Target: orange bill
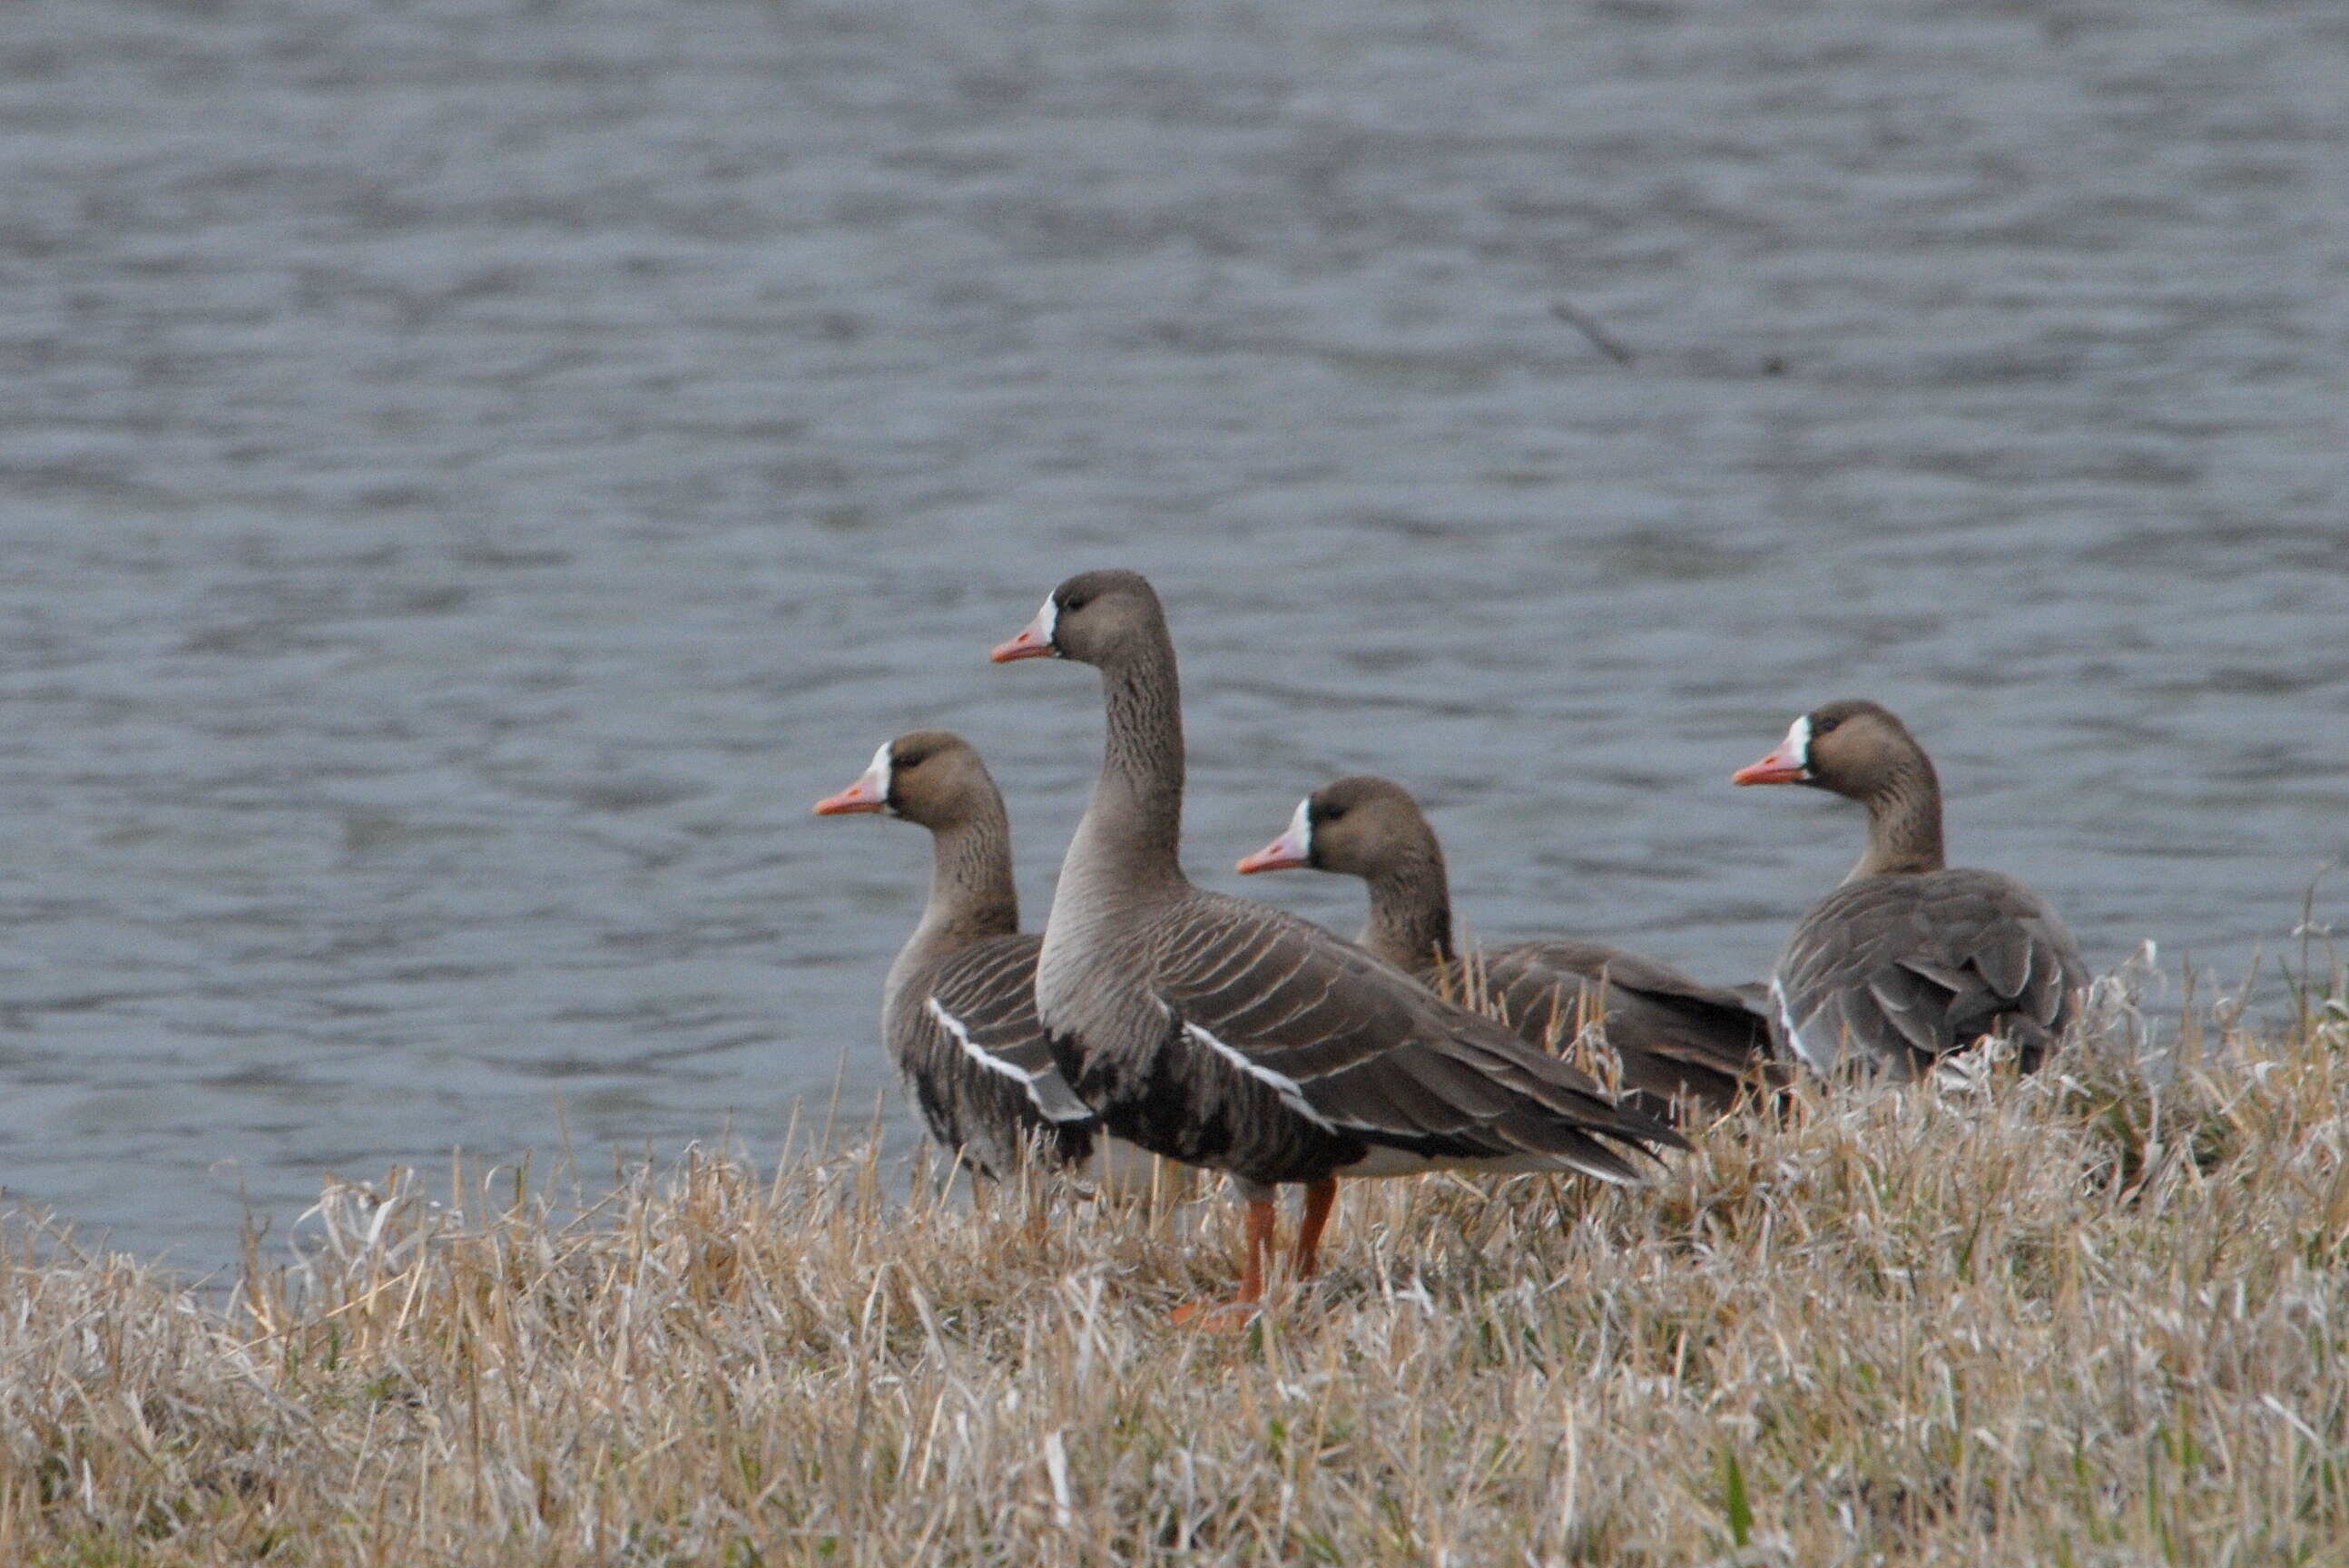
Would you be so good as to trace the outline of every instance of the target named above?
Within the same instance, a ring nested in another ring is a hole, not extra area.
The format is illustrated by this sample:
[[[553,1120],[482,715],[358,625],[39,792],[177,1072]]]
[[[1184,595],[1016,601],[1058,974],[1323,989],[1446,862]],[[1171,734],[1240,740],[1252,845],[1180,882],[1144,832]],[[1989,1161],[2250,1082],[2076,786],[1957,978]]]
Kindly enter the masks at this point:
[[[1048,598],[1030,624],[1014,637],[996,646],[989,655],[992,662],[1004,663],[1025,658],[1056,656],[1058,653],[1053,642],[1058,606],[1052,599]]]
[[[816,815],[831,815],[864,812],[881,812],[886,810],[892,762],[889,745],[885,742],[878,750],[865,772],[848,787],[817,802],[813,809]]]

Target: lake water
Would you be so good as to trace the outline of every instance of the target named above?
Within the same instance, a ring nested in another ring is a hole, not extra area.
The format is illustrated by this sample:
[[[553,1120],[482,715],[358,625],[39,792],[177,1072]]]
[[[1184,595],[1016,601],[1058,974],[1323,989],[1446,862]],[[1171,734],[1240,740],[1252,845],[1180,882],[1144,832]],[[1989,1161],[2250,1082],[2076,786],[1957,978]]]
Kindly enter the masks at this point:
[[[2349,8],[2200,0],[1651,0],[1231,4],[1195,0],[632,0],[615,4],[12,0],[0,38],[0,1184],[96,1240],[207,1268],[230,1256],[248,1199],[282,1235],[325,1175],[573,1149],[583,1169],[727,1137],[771,1160],[796,1104],[872,1104],[879,981],[923,894],[928,845],[909,826],[808,815],[897,730],[946,723],[975,738],[1008,790],[1032,923],[1098,758],[1099,700],[1089,671],[985,662],[1068,572],[1132,563],[1160,583],[1185,660],[1194,765],[1187,857],[1198,876],[1355,927],[1357,886],[1230,873],[1327,777],[1374,769],[1421,790],[1447,841],[1462,913],[1480,934],[1601,934],[1727,981],[1761,973],[1790,922],[1857,854],[1858,813],[1827,798],[1726,783],[1818,700],[1868,694],[1903,713],[1941,764],[1956,858],[2024,873],[2059,903],[2101,969],[2144,942],[2239,985],[2257,953],[2290,954],[2311,879],[2349,850]],[[2348,872],[2318,885],[2319,920],[2349,918]],[[1553,309],[1563,304],[1631,355],[1620,364]]]

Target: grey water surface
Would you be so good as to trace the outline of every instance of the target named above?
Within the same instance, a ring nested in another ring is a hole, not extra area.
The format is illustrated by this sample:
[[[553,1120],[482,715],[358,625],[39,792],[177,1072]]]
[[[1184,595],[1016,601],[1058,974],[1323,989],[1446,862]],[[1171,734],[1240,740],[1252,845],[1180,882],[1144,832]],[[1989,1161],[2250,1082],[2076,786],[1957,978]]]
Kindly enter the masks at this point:
[[[1475,932],[1606,934],[1723,979],[1748,978],[1857,851],[1857,812],[1823,796],[1727,784],[1817,700],[1872,694],[1903,712],[1942,765],[1956,856],[2026,874],[2064,909],[2101,969],[2143,943],[2239,985],[2257,954],[2299,959],[2302,895],[2349,835],[2349,9],[2312,0],[10,0],[0,38],[0,1186],[95,1240],[208,1269],[232,1255],[247,1199],[282,1234],[326,1176],[574,1150],[586,1171],[723,1137],[771,1160],[796,1105],[873,1102],[877,985],[921,899],[928,846],[905,825],[808,815],[902,727],[951,724],[982,747],[1009,794],[1031,922],[1097,760],[1099,706],[1089,671],[984,660],[1068,572],[1118,562],[1152,572],[1169,603],[1187,676],[1194,872],[1353,927],[1360,890],[1301,873],[1244,882],[1228,870],[1328,776],[1375,769],[1423,792]],[[2349,914],[2340,877],[2317,884],[2319,922]]]

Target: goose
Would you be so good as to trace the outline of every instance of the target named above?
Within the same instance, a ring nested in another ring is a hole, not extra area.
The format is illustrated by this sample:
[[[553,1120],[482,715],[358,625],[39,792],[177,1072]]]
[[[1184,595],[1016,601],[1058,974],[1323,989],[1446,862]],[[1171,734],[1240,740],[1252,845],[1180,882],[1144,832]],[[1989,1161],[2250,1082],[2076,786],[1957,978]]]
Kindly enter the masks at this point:
[[[1844,882],[1801,917],[1775,963],[1770,989],[1790,1046],[1806,1065],[1825,1075],[1846,1067],[1879,1070],[1900,1081],[1928,1075],[1953,1054],[1994,1035],[2013,1040],[2027,1071],[2078,1016],[2089,975],[2077,945],[2047,901],[2014,878],[1992,871],[1947,867],[1944,858],[1940,792],[1933,763],[1898,717],[1874,701],[1833,701],[1795,719],[1776,749],[1732,776],[1737,785],[1803,783],[1860,801],[1870,814],[1866,850]]]
[[[1455,948],[1446,868],[1439,841],[1416,799],[1402,785],[1377,776],[1357,775],[1336,779],[1299,802],[1285,832],[1237,865],[1243,874],[1300,867],[1361,877],[1369,885],[1370,918],[1361,945],[1451,995],[1466,995],[1477,975],[1493,1009],[1529,1042],[1546,1047],[1561,1034],[1570,1038],[1584,1017],[1603,1017],[1604,1037],[1619,1063],[1627,1099],[1651,1112],[1670,1115],[1683,1102],[1717,1115],[1771,1078],[1769,1023],[1733,992],[1706,985],[1651,959],[1599,944],[1559,939],[1513,943],[1464,959]]]
[[[1010,1176],[1033,1151],[1059,1167],[1084,1166],[1097,1152],[1099,1120],[1056,1070],[1035,1008],[1035,978],[1040,935],[1020,933],[1006,813],[1000,793],[977,751],[958,735],[940,730],[916,730],[882,745],[856,781],[815,804],[816,815],[884,813],[922,825],[933,834],[933,884],[921,919],[887,973],[883,1005],[884,1038],[934,1139],[983,1177],[999,1180]]]
[[[1237,1295],[1222,1306],[1186,1303],[1175,1319],[1220,1328],[1246,1323],[1261,1303],[1280,1184],[1304,1184],[1307,1202],[1290,1266],[1299,1279],[1312,1275],[1340,1176],[1394,1176],[1445,1167],[1484,1171],[1576,1171],[1606,1181],[1634,1181],[1658,1149],[1687,1147],[1666,1123],[1614,1103],[1588,1076],[1526,1044],[1504,1026],[1454,1006],[1372,954],[1283,911],[1193,886],[1178,863],[1185,757],[1176,657],[1159,598],[1144,577],[1125,570],[1073,575],[1052,591],[1029,626],[992,651],[997,662],[1057,655],[1097,667],[1108,713],[1102,770],[1066,855],[1040,956],[1036,996],[1055,1063],[1109,1131],[1167,1158],[1229,1173],[1246,1204],[1247,1258]]]

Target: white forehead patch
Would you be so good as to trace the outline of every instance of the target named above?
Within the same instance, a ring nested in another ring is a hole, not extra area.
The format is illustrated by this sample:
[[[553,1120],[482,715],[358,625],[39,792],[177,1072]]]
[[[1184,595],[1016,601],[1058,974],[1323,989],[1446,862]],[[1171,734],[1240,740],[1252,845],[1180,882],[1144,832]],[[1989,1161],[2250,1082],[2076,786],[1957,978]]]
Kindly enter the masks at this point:
[[[1811,738],[1811,727],[1808,715],[1796,717],[1791,724],[1782,750],[1790,761],[1807,771],[1809,767],[1808,749]]]
[[[1056,597],[1048,594],[1031,625],[1031,630],[1040,634],[1041,639],[1049,645],[1056,634],[1058,606]]]
[[[1309,858],[1312,844],[1311,799],[1309,796],[1300,800],[1284,837],[1290,842],[1295,851]]]
[[[893,767],[893,742],[884,742],[876,750],[870,765],[857,785],[877,800],[885,804],[889,794]]]

